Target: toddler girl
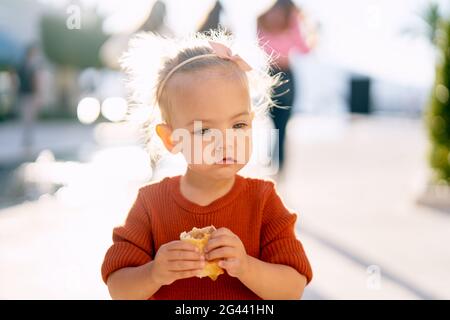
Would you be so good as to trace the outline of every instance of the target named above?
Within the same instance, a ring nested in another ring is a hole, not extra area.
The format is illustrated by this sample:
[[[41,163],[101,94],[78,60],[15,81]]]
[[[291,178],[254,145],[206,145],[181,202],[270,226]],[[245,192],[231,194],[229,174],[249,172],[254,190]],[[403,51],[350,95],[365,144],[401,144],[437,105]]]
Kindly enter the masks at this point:
[[[113,230],[113,244],[106,253],[102,267],[102,275],[113,299],[300,299],[307,283],[311,281],[312,271],[302,246],[295,236],[296,216],[286,208],[276,191],[273,181],[251,178],[245,178],[237,173],[247,164],[250,157],[252,121],[256,113],[264,113],[271,105],[271,93],[278,80],[267,72],[270,58],[255,44],[255,52],[262,54],[251,65],[241,52],[236,53],[232,38],[221,30],[205,34],[197,33],[181,39],[165,39],[152,34],[141,34],[131,42],[130,48],[123,61],[133,91],[131,97],[138,106],[148,105],[152,98],[160,111],[161,121],[154,128],[166,149],[173,153],[181,152],[187,161],[187,169],[183,175],[165,178],[141,188],[124,224]],[[179,240],[182,232],[211,225],[216,227],[203,251],[199,251],[193,244]],[[197,278],[207,261],[216,261],[225,272],[214,281],[207,277]]]

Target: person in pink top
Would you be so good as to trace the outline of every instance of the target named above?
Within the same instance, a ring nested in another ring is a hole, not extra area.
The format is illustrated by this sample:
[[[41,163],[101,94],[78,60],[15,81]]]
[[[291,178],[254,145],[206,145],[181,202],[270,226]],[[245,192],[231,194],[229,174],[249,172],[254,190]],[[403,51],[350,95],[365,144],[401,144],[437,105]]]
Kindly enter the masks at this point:
[[[295,79],[290,64],[289,56],[294,50],[303,54],[308,53],[314,46],[314,34],[306,32],[303,27],[305,18],[301,10],[290,0],[277,0],[268,10],[258,17],[257,22],[258,38],[262,46],[267,52],[273,56],[272,74],[282,73],[282,79],[286,82],[274,89],[274,100],[278,107],[271,108],[271,115],[273,119],[275,127],[278,131],[278,162],[280,171],[283,167],[285,152],[284,146],[286,126],[290,117],[295,95]]]

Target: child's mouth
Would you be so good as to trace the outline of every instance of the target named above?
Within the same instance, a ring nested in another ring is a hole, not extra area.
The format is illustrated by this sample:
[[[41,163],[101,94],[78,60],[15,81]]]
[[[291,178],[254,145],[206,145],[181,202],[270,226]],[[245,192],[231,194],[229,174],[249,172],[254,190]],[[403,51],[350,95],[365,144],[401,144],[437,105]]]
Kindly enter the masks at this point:
[[[229,157],[225,157],[215,163],[218,164],[235,164],[236,162],[237,161],[233,159],[235,158]]]

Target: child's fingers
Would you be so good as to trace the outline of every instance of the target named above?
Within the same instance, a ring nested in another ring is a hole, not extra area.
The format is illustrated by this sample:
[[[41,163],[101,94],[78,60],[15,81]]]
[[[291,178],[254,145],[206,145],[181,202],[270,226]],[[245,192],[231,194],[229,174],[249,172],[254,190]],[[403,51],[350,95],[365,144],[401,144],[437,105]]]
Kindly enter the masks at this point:
[[[168,244],[168,250],[181,250],[198,252],[199,251],[197,247],[194,245],[190,243],[179,240],[175,240],[177,241],[173,241]]]
[[[224,260],[220,260],[218,263],[219,267],[226,269],[233,267],[237,263],[237,259],[233,258],[231,258]]]
[[[206,259],[209,260],[221,259],[226,258],[230,258],[235,256],[235,249],[231,247],[221,247],[211,251],[206,254]]]
[[[230,230],[228,228],[222,227],[213,232],[211,236],[213,238],[224,235],[234,235],[234,233]]]
[[[171,271],[188,271],[201,269],[205,266],[205,262],[203,261],[169,261],[167,265],[168,270]]]
[[[200,252],[189,251],[183,250],[169,250],[167,254],[167,260],[171,261],[180,260],[192,260],[197,261],[201,260],[203,256]]]
[[[211,251],[219,247],[226,246],[235,246],[235,239],[232,237],[228,235],[221,235],[223,236],[218,236],[209,240],[207,244],[204,249],[206,253]]]

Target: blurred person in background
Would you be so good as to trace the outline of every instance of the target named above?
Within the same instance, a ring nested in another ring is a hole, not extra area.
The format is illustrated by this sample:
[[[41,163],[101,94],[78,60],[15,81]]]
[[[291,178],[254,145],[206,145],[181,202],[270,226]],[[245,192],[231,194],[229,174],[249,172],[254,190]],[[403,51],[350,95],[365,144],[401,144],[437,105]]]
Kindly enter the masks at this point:
[[[200,26],[197,30],[197,32],[207,32],[211,30],[218,30],[219,28],[223,31],[224,29],[229,36],[233,33],[231,26],[225,21],[226,15],[225,9],[221,2],[222,1],[217,0],[211,10],[207,14],[201,23]]]
[[[200,32],[204,32],[208,31],[212,29],[216,29],[218,28],[220,23],[221,15],[223,12],[223,7],[220,1],[216,1],[214,5],[210,11],[208,13],[203,21],[202,21],[200,26],[197,31]]]
[[[174,35],[173,30],[166,24],[167,12],[167,6],[163,0],[157,0],[153,5],[147,18],[136,31],[130,33],[114,35],[107,40],[101,49],[100,55],[103,62],[109,67],[116,70],[120,69],[118,60],[126,49],[131,38],[135,33],[144,32],[152,32],[162,36],[167,36],[169,37]]]
[[[306,26],[306,18],[301,9],[290,0],[277,0],[269,9],[257,18],[258,39],[269,55],[273,55],[272,74],[281,73],[284,83],[274,89],[274,100],[277,106],[272,108],[270,112],[274,122],[275,128],[278,129],[278,144],[275,148],[278,152],[278,160],[279,170],[283,167],[285,155],[285,134],[287,124],[292,112],[292,108],[296,94],[295,89],[295,78],[290,63],[290,54],[295,51],[305,54],[309,53],[315,45],[316,41],[315,32],[309,30]],[[277,152],[273,152],[275,157]]]
[[[141,26],[138,31],[144,31],[148,32],[149,31],[157,33],[161,35],[171,35],[173,34],[172,30],[168,27],[166,23],[167,11],[167,7],[164,1],[158,0],[153,4],[153,6],[147,20]]]
[[[39,83],[38,79],[39,75],[39,71],[42,61],[40,56],[38,47],[35,45],[30,45],[27,49],[24,57],[18,69],[19,85],[19,104],[21,117],[24,129],[22,139],[22,143],[26,157],[29,158],[32,156],[33,137],[33,130],[39,110]]]

